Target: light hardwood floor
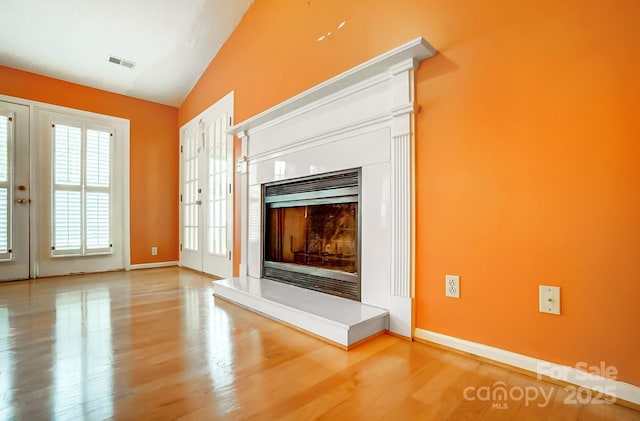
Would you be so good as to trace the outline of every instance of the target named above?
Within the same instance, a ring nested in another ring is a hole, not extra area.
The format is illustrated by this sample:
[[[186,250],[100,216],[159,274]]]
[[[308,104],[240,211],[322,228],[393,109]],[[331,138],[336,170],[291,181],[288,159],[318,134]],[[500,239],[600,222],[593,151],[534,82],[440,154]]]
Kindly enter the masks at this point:
[[[236,306],[212,297],[211,278],[174,267],[141,271],[87,275],[5,283],[0,286],[0,419],[38,420],[43,419],[158,419],[279,419],[302,420],[307,419],[470,420],[487,419],[640,420],[640,413],[618,405],[564,403],[570,394],[561,388],[439,348],[382,335],[348,352]],[[481,400],[484,391],[496,391],[501,385],[518,399],[519,390],[539,397],[528,403],[525,399]],[[541,393],[551,397],[545,406]]]

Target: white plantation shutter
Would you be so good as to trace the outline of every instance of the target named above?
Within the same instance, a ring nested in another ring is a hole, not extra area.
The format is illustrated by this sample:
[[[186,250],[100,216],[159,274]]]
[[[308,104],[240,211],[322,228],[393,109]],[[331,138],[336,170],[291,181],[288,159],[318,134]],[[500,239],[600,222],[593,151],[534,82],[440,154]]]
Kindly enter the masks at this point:
[[[54,171],[53,211],[54,219],[52,226],[53,230],[54,253],[58,254],[67,252],[63,254],[80,254],[82,250],[82,238],[81,179],[82,161],[81,157],[82,149],[82,131],[81,127],[75,127],[58,124],[54,126],[54,163],[53,167]]]
[[[55,235],[54,242],[56,250],[81,250],[81,199],[80,192],[75,191],[55,190],[54,201],[55,205],[54,210],[55,221],[54,225]]]
[[[110,133],[102,131],[92,130],[87,130],[87,170],[86,185],[92,187],[104,187],[108,188],[110,184],[110,168],[111,164],[110,147]]]
[[[53,177],[54,178],[52,224],[53,233],[52,256],[73,256],[111,253],[111,199],[112,137],[109,131],[104,130],[86,129],[83,125],[74,126],[53,124]]]
[[[12,141],[12,119],[10,114],[2,114],[0,117],[0,260],[7,260],[11,258],[11,202],[10,187],[12,184],[11,175],[12,171],[9,167],[9,159]]]
[[[93,249],[108,248],[110,243],[110,234],[109,229],[110,223],[110,200],[109,193],[95,192],[87,192],[86,197],[86,245],[88,249]]]
[[[86,227],[86,249],[108,249],[110,245],[110,185],[111,157],[111,134],[105,131],[87,130],[86,175],[85,213]]]
[[[55,142],[54,146],[55,162],[55,184],[61,185],[80,186],[81,180],[81,128],[59,125],[55,126]]]

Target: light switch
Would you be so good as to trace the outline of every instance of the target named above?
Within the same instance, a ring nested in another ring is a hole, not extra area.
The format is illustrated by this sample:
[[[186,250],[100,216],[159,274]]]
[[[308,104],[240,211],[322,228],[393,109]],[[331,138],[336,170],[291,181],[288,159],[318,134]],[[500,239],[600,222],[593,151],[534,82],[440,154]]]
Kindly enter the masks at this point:
[[[560,315],[560,287],[553,286],[539,285],[539,311],[545,313]]]

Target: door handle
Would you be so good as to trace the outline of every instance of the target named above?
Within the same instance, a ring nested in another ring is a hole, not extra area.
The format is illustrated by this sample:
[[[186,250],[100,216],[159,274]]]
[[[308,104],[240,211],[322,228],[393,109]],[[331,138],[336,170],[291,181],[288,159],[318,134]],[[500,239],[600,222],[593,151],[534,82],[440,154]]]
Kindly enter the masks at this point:
[[[196,205],[202,205],[202,200],[198,200],[194,202]]]
[[[16,199],[15,203],[16,202],[18,204],[27,204],[28,202],[28,200],[26,199]]]

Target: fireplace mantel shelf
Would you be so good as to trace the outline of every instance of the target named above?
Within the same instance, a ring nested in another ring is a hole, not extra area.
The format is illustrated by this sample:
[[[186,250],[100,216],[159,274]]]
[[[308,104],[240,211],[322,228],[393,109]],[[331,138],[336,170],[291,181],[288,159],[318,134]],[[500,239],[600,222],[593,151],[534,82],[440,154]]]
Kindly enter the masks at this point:
[[[353,86],[369,78],[391,70],[395,67],[410,60],[416,65],[421,61],[432,56],[436,53],[436,49],[423,38],[419,37],[396,48],[344,72],[267,110],[252,117],[230,128],[228,134],[241,135],[255,128],[278,119],[288,114],[301,109],[319,100],[330,96],[342,90]]]

